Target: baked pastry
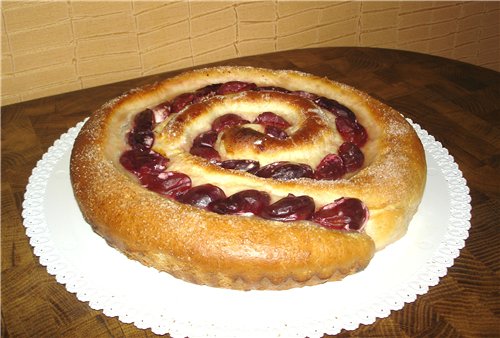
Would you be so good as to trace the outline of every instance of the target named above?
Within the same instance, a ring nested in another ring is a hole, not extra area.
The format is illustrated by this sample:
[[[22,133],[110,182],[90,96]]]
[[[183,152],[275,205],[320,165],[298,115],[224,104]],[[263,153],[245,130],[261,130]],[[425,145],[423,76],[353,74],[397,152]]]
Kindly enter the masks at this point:
[[[75,196],[85,219],[109,244],[133,259],[190,282],[234,289],[285,289],[337,280],[366,267],[374,253],[403,236],[421,200],[426,179],[426,165],[423,147],[412,127],[398,112],[354,88],[327,79],[296,71],[282,71],[248,67],[219,67],[190,71],[143,88],[133,90],[107,103],[92,115],[80,131],[72,150],[70,172]]]

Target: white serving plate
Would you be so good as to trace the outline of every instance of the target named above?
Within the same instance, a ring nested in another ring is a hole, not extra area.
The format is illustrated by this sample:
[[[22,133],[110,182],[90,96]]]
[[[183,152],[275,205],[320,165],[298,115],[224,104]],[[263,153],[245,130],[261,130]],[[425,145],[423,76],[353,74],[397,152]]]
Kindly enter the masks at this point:
[[[74,197],[69,176],[69,160],[73,143],[84,122],[78,124],[60,137],[37,164],[30,178],[23,205],[24,224],[32,246],[42,265],[82,301],[112,317],[117,316],[122,322],[131,323],[142,329],[150,328],[156,334],[168,333],[173,337],[321,337],[324,333],[337,334],[343,329],[352,330],[363,324],[370,324],[415,300],[418,295],[426,293],[430,286],[436,285],[458,255],[468,235],[471,213],[469,190],[458,166],[445,148],[424,130],[410,121],[417,132],[424,146],[428,165],[428,179],[422,203],[410,225],[407,235],[377,254],[365,270],[338,282],[283,291],[239,291],[214,288],[187,283],[131,260],[107,245],[83,219]]]

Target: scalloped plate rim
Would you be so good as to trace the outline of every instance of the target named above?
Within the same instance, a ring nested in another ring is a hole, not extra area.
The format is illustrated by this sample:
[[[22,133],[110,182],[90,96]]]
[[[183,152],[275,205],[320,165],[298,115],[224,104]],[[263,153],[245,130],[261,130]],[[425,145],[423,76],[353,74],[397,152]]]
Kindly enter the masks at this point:
[[[110,317],[117,317],[121,322],[132,323],[140,329],[150,328],[156,334],[181,334],[183,323],[168,323],[174,325],[167,328],[163,325],[147,325],[144,320],[136,320],[129,318],[117,309],[115,313],[95,299],[99,299],[99,292],[86,287],[84,277],[66,265],[65,269],[59,269],[46,255],[43,251],[43,243],[37,243],[30,231],[36,228],[36,218],[31,217],[30,212],[37,211],[29,203],[33,200],[32,196],[44,191],[44,182],[35,182],[34,177],[46,174],[43,167],[50,159],[57,161],[61,159],[65,152],[70,151],[75,137],[87,119],[86,119],[70,129],[58,139],[54,143],[37,163],[31,175],[26,189],[22,215],[27,236],[31,238],[29,243],[33,246],[35,255],[40,256],[40,264],[46,267],[49,274],[55,276],[58,283],[65,285],[67,290],[75,294],[80,301],[88,302],[90,307],[96,310],[102,310],[104,314]],[[452,183],[461,187],[463,191],[459,195],[463,200],[461,205],[468,205],[464,209],[465,219],[460,218],[463,224],[461,227],[462,233],[453,237],[458,243],[448,244],[443,240],[439,246],[439,250],[449,251],[447,258],[439,262],[425,263],[426,271],[419,271],[420,275],[427,275],[427,282],[416,287],[410,287],[412,293],[408,292],[408,285],[401,286],[394,294],[407,293],[406,297],[400,299],[388,308],[384,308],[378,313],[367,313],[360,316],[361,320],[337,326],[333,323],[324,324],[328,321],[318,321],[319,327],[308,333],[320,336],[324,333],[335,334],[343,329],[354,330],[361,324],[368,325],[380,318],[388,317],[392,311],[400,310],[405,304],[413,302],[418,296],[426,293],[431,286],[437,285],[442,277],[444,277],[465,244],[465,240],[469,235],[471,211],[469,190],[466,181],[453,158],[443,146],[417,124],[407,119],[417,132],[420,138],[433,145],[439,154],[444,165],[457,166],[451,171],[458,182]],[[65,264],[64,260],[56,255],[55,261]],[[387,294],[377,296],[375,299],[385,298]],[[50,174],[53,167],[48,170]],[[323,322],[324,327],[320,327]]]

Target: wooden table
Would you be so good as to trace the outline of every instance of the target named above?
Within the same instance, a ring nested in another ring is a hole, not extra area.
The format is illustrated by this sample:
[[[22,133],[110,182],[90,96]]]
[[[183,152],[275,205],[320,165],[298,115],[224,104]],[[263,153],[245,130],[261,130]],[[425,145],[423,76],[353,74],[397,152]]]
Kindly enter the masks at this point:
[[[447,59],[408,52],[367,48],[325,48],[289,51],[229,60],[220,64],[261,66],[272,68],[291,68],[329,77],[356,87],[391,105],[419,124],[446,147],[454,157],[468,182],[472,199],[472,226],[465,247],[446,276],[426,294],[418,297],[416,301],[371,325],[362,325],[354,331],[343,331],[338,336],[403,337],[496,337],[500,336],[500,178],[500,74],[494,71]],[[39,99],[2,108],[2,337],[150,336],[156,336],[149,330],[140,330],[131,324],[126,324],[92,309],[85,303],[80,301],[41,266],[29,243],[21,218],[23,195],[31,172],[36,163],[59,136],[105,102],[127,90],[173,74],[167,73]]]

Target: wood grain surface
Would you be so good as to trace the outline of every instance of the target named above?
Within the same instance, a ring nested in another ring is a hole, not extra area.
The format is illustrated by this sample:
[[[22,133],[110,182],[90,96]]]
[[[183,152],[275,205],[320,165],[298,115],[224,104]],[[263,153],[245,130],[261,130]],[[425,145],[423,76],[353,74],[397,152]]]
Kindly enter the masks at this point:
[[[338,337],[500,337],[500,131],[500,73],[448,59],[421,54],[393,50],[364,48],[322,48],[289,51],[229,60],[218,64],[255,66],[296,69],[328,77],[361,89],[397,109],[423,127],[450,151],[468,182],[472,199],[472,226],[466,244],[459,257],[438,284],[399,311],[393,311],[387,318],[379,319],[371,325],[362,325],[354,331],[342,331]],[[2,337],[155,337],[151,330],[142,330],[92,309],[55,280],[40,263],[29,243],[21,217],[23,197],[29,176],[36,163],[59,136],[87,116],[106,101],[132,88],[152,82],[178,72],[162,74],[74,92],[3,107],[1,112],[2,132],[2,226],[1,231],[2,283]]]

